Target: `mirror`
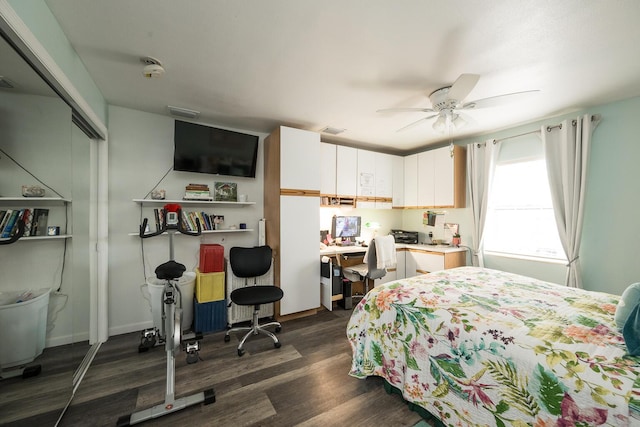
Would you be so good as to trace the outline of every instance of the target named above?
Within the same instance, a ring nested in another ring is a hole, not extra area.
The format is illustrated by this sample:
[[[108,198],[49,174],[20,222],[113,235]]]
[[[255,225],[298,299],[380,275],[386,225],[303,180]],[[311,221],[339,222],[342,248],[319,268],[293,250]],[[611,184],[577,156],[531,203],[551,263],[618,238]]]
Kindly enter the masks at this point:
[[[26,236],[11,244],[0,245],[0,363],[0,425],[11,423],[35,425],[55,425],[72,394],[76,372],[89,348],[90,298],[89,246],[91,189],[90,139],[72,124],[72,110],[4,39],[0,38],[0,211],[16,211],[31,214],[31,231],[37,222],[36,236]],[[22,197],[22,185],[44,188],[44,197]]]

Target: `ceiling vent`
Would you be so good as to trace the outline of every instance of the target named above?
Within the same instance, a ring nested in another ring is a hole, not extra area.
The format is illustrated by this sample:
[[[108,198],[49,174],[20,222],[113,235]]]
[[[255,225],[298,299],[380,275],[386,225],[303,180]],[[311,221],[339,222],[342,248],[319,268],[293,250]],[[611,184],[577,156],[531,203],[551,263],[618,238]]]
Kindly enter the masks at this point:
[[[3,76],[0,76],[0,89],[13,89],[15,88],[15,84],[11,81]]]
[[[323,133],[325,133],[333,135],[337,135],[346,131],[346,129],[327,126],[328,127],[326,127],[320,131]]]
[[[200,114],[201,113],[197,111],[184,108],[172,106],[168,106],[168,109],[171,115],[178,117],[192,119],[197,119]]]

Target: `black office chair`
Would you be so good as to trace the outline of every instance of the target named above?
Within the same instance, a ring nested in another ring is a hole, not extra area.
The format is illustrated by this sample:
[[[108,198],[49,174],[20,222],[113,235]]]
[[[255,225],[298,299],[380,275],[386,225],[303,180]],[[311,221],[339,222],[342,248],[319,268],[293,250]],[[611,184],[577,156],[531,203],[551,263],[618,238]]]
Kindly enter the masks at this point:
[[[243,345],[250,335],[264,334],[272,338],[275,347],[280,348],[281,344],[275,334],[264,328],[275,325],[275,332],[280,332],[282,325],[278,322],[272,322],[260,325],[258,317],[261,305],[279,301],[283,296],[283,291],[278,287],[270,285],[256,285],[256,278],[267,273],[271,267],[272,261],[272,251],[269,245],[249,248],[239,247],[230,248],[229,260],[234,276],[245,279],[245,286],[231,291],[230,298],[233,304],[248,306],[254,306],[252,324],[248,327],[233,327],[227,330],[224,338],[225,342],[230,342],[230,332],[247,331],[237,347],[238,356],[242,356],[244,352]]]

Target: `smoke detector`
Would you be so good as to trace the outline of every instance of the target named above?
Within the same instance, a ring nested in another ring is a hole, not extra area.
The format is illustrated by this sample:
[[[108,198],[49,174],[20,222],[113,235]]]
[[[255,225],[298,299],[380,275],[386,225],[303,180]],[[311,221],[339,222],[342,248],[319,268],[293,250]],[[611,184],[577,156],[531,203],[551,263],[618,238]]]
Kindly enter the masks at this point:
[[[142,57],[140,59],[143,64],[146,64],[143,69],[143,76],[147,78],[158,78],[162,76],[165,72],[165,71],[161,63],[158,59],[151,57]]]

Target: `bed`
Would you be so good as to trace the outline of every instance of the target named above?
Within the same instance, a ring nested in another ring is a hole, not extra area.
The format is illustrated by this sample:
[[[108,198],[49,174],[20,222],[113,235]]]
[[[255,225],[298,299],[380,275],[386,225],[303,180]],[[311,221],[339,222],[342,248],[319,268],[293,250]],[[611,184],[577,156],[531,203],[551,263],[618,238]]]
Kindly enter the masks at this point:
[[[371,290],[355,308],[347,326],[347,334],[353,353],[350,375],[357,378],[380,376],[407,401],[418,406],[445,425],[496,426],[535,426],[640,425],[640,357],[628,356],[623,336],[615,326],[614,318],[619,296],[565,287],[510,273],[474,267],[461,267],[388,283]]]

